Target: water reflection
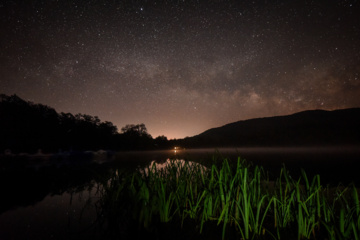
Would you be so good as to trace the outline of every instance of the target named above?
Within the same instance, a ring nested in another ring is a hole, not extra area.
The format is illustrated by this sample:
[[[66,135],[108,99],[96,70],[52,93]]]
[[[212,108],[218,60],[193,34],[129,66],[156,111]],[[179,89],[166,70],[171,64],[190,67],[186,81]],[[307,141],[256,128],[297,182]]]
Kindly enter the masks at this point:
[[[131,172],[137,169],[146,169],[155,165],[157,169],[163,169],[171,163],[170,159],[177,159],[177,164],[201,164],[207,168],[214,159],[224,157],[234,160],[239,156],[262,166],[275,177],[283,162],[294,175],[300,172],[301,167],[305,169],[309,176],[319,173],[323,184],[337,184],[341,181],[345,184],[353,181],[359,186],[358,170],[354,166],[360,161],[360,148],[356,147],[341,148],[243,148],[221,149],[217,151],[213,149],[175,149],[164,151],[114,153],[109,158],[107,154],[98,154],[90,159],[86,158],[78,159],[74,156],[68,158],[49,160],[42,164],[32,157],[29,161],[25,158],[17,159],[0,159],[0,186],[2,190],[2,203],[0,207],[0,239],[94,239],[102,237],[104,226],[99,227],[99,211],[96,207],[100,197],[99,193],[104,189],[99,189],[113,174],[116,168],[124,172]]]
[[[144,170],[152,169],[156,168],[158,170],[166,169],[167,168],[176,167],[180,169],[187,165],[190,167],[196,166],[200,166],[204,167],[200,164],[195,162],[189,161],[187,161],[183,159],[171,159],[169,158],[162,162],[161,162],[154,160],[150,162],[149,167]]]
[[[148,166],[144,168],[140,168],[139,170],[143,175],[144,176],[149,176],[150,173],[154,174],[158,174],[159,172],[160,176],[162,176],[171,174],[174,176],[179,177],[180,174],[185,170],[185,171],[189,169],[197,170],[198,169],[201,173],[205,172],[207,168],[203,165],[199,163],[182,159],[171,159],[169,158],[164,161],[156,161],[154,160],[150,162],[149,166]]]
[[[93,184],[91,188],[86,188],[65,192],[60,195],[47,195],[42,201],[30,206],[17,208],[18,209],[7,211],[0,215],[0,239],[4,240],[11,239],[95,239],[94,236],[99,235],[94,229],[96,218],[96,211],[94,203],[98,197],[96,189]]]

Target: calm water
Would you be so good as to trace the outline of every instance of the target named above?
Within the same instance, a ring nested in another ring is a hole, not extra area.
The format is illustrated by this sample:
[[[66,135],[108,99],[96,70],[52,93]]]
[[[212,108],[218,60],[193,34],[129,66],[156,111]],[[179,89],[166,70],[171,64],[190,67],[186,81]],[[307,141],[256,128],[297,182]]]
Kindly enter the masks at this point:
[[[51,158],[47,156],[37,156],[41,159],[31,158],[12,159],[12,161],[1,159],[1,175],[2,203],[0,207],[0,240],[21,239],[103,239],[104,233],[97,221],[99,212],[96,204],[100,197],[97,183],[106,181],[115,168],[125,168],[131,171],[137,168],[143,168],[149,165],[151,161],[161,164],[169,158],[192,160],[206,165],[214,158],[222,156],[234,161],[239,156],[252,162],[263,166],[269,171],[270,175],[275,177],[284,162],[293,175],[297,177],[302,167],[310,176],[319,173],[323,184],[331,184],[355,182],[358,187],[360,183],[360,176],[355,166],[360,160],[360,149],[356,147],[348,147],[344,148],[280,148],[212,149],[182,150],[116,153],[111,155],[101,153]]]

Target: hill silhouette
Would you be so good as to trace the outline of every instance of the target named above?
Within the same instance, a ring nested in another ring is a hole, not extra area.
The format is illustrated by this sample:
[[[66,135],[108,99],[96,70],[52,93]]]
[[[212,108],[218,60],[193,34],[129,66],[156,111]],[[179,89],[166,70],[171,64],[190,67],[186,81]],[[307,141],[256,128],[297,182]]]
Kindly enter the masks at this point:
[[[8,150],[17,153],[23,152],[34,153],[40,149],[46,152],[95,150],[103,149],[116,150],[139,150],[168,149],[175,146],[179,146],[187,148],[207,148],[257,146],[289,146],[360,145],[360,108],[354,108],[330,111],[320,110],[313,110],[296,113],[291,115],[244,120],[228,124],[221,127],[210,129],[196,136],[170,141],[164,136],[160,136],[154,139],[148,133],[144,124],[127,124],[119,133],[117,127],[108,121],[102,122],[98,117],[84,114],[58,113],[51,107],[26,101],[15,95],[9,96],[0,93],[0,154]]]
[[[295,146],[338,145],[360,145],[360,108],[345,109],[332,111],[318,110],[312,110],[296,113],[291,115],[261,118],[240,121],[228,124],[221,127],[210,129],[198,135],[180,140],[178,143],[182,146],[187,147],[230,147],[253,146]]]

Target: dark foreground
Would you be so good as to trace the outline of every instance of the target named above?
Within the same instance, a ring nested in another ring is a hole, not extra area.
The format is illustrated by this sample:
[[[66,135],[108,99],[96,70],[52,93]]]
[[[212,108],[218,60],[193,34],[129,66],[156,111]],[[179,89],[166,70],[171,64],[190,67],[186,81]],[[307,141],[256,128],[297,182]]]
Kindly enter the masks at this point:
[[[130,153],[118,155],[98,161],[88,161],[88,159],[62,164],[61,160],[57,160],[57,164],[38,164],[34,158],[30,165],[28,160],[20,159],[16,164],[2,161],[1,176],[1,186],[5,194],[2,202],[0,214],[0,239],[105,239],[133,238],[174,239],[221,239],[223,226],[215,221],[208,221],[204,223],[202,232],[200,235],[200,225],[196,219],[186,218],[184,222],[180,217],[174,216],[170,222],[163,222],[155,219],[150,229],[139,226],[138,219],[134,220],[133,216],[128,215],[122,220],[123,224],[115,228],[109,225],[109,221],[101,218],[101,213],[100,201],[104,195],[100,188],[102,183],[113,177],[114,169],[126,169],[130,172],[136,168],[145,169],[151,161],[157,159],[157,163],[164,163],[168,157],[196,160],[208,167],[212,160],[227,157],[236,161],[238,155],[250,160],[255,165],[261,165],[268,173],[269,180],[274,180],[279,175],[282,164],[285,163],[291,175],[296,179],[301,175],[301,168],[305,169],[309,180],[319,173],[322,186],[336,187],[340,182],[347,187],[352,181],[358,186],[357,170],[354,166],[360,158],[359,152],[341,151],[337,148],[330,151],[315,150],[310,153],[299,149],[280,149],[276,150],[262,149],[255,151],[236,150],[238,151],[221,151],[214,156],[214,150],[178,152],[169,152],[165,153],[155,152],[141,154],[137,153]],[[240,239],[241,235],[233,224],[226,229],[226,239]],[[283,237],[297,239],[297,227],[293,226],[281,232]],[[125,212],[129,208],[122,206]],[[324,237],[328,237],[323,231]],[[262,239],[274,239],[266,238],[262,236]]]

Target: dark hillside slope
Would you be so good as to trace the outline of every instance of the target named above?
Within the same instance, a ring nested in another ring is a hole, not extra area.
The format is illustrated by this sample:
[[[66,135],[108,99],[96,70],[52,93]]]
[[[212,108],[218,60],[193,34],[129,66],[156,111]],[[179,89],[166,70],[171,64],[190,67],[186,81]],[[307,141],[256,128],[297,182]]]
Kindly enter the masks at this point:
[[[221,127],[208,130],[196,136],[184,139],[181,143],[184,147],[217,147],[240,146],[298,146],[321,145],[360,145],[360,108],[347,109],[330,111],[318,110],[314,110],[301,112],[290,115],[253,119],[235,122]]]

